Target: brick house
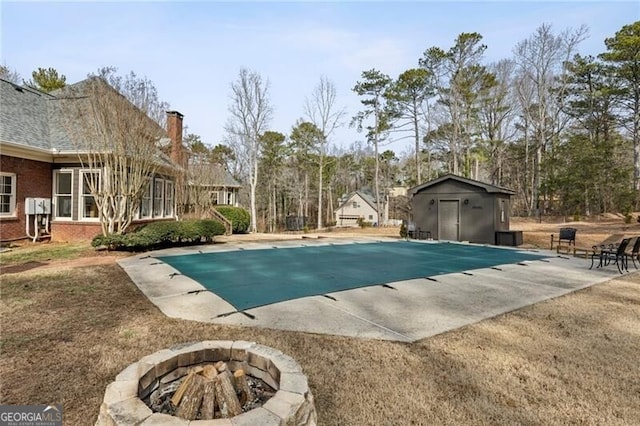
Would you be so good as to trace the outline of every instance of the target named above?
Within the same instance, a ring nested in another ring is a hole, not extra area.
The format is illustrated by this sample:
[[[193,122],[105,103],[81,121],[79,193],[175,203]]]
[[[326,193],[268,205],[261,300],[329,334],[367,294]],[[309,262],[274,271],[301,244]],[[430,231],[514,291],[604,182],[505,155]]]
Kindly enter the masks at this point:
[[[104,169],[90,170],[82,165],[79,156],[83,154],[83,147],[72,141],[68,130],[70,121],[68,116],[63,117],[58,101],[69,95],[70,88],[80,88],[89,81],[97,81],[92,78],[50,93],[45,93],[0,79],[0,243],[29,238],[44,237],[59,241],[87,240],[101,232],[95,201],[86,184],[87,174],[97,174],[103,179]],[[136,215],[132,225],[161,220],[176,220],[176,178],[180,173],[179,164],[183,163],[182,140],[182,114],[172,111],[167,113],[167,132],[146,116],[150,126],[156,126],[159,135],[158,146],[163,144],[171,146],[171,158],[158,149],[155,160],[159,164],[154,176],[149,176],[149,183],[136,211]],[[122,96],[100,79],[101,84],[106,85],[108,96]],[[145,114],[130,103],[132,114]]]

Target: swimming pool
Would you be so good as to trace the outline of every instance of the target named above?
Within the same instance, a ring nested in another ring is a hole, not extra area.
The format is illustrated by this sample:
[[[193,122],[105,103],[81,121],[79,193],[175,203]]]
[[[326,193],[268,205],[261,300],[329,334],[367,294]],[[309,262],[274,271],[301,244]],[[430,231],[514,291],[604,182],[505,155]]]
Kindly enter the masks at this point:
[[[541,259],[548,256],[534,253],[496,247],[451,243],[431,243],[407,241],[313,245],[312,246],[230,251],[156,257],[184,275],[198,282],[204,287],[230,303],[239,311],[298,298],[419,278]]]

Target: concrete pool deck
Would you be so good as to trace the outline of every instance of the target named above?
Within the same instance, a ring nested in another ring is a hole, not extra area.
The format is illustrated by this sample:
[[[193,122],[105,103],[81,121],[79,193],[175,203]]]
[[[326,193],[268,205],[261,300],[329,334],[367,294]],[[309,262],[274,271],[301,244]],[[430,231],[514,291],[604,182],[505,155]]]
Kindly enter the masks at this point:
[[[615,267],[589,270],[590,260],[558,255],[554,252],[535,249],[535,253],[549,255],[545,259],[478,269],[390,283],[386,286],[378,285],[295,299],[238,312],[233,306],[195,281],[178,273],[175,269],[154,257],[159,256],[212,252],[293,247],[314,244],[349,244],[355,242],[373,242],[382,240],[374,237],[328,238],[302,238],[298,235],[266,241],[231,241],[221,244],[175,248],[146,253],[118,260],[120,265],[144,294],[167,316],[197,321],[356,337],[410,342],[438,334],[491,317],[556,297],[609,280],[620,275]]]

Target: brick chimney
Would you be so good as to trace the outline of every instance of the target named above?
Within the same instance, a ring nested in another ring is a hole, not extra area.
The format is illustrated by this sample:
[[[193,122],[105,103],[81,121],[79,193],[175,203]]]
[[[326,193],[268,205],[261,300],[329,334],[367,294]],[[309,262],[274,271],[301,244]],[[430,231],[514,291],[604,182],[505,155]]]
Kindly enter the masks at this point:
[[[183,126],[183,115],[176,111],[167,111],[167,132],[171,142],[170,158],[177,164],[184,167],[185,156],[182,142]]]

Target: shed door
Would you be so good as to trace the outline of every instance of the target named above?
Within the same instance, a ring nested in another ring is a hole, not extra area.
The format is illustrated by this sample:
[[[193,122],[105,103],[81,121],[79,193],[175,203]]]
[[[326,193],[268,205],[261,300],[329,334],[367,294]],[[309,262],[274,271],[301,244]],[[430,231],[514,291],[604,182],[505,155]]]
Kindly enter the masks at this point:
[[[438,215],[439,227],[439,239],[442,240],[459,241],[459,200],[441,200],[439,203]]]

